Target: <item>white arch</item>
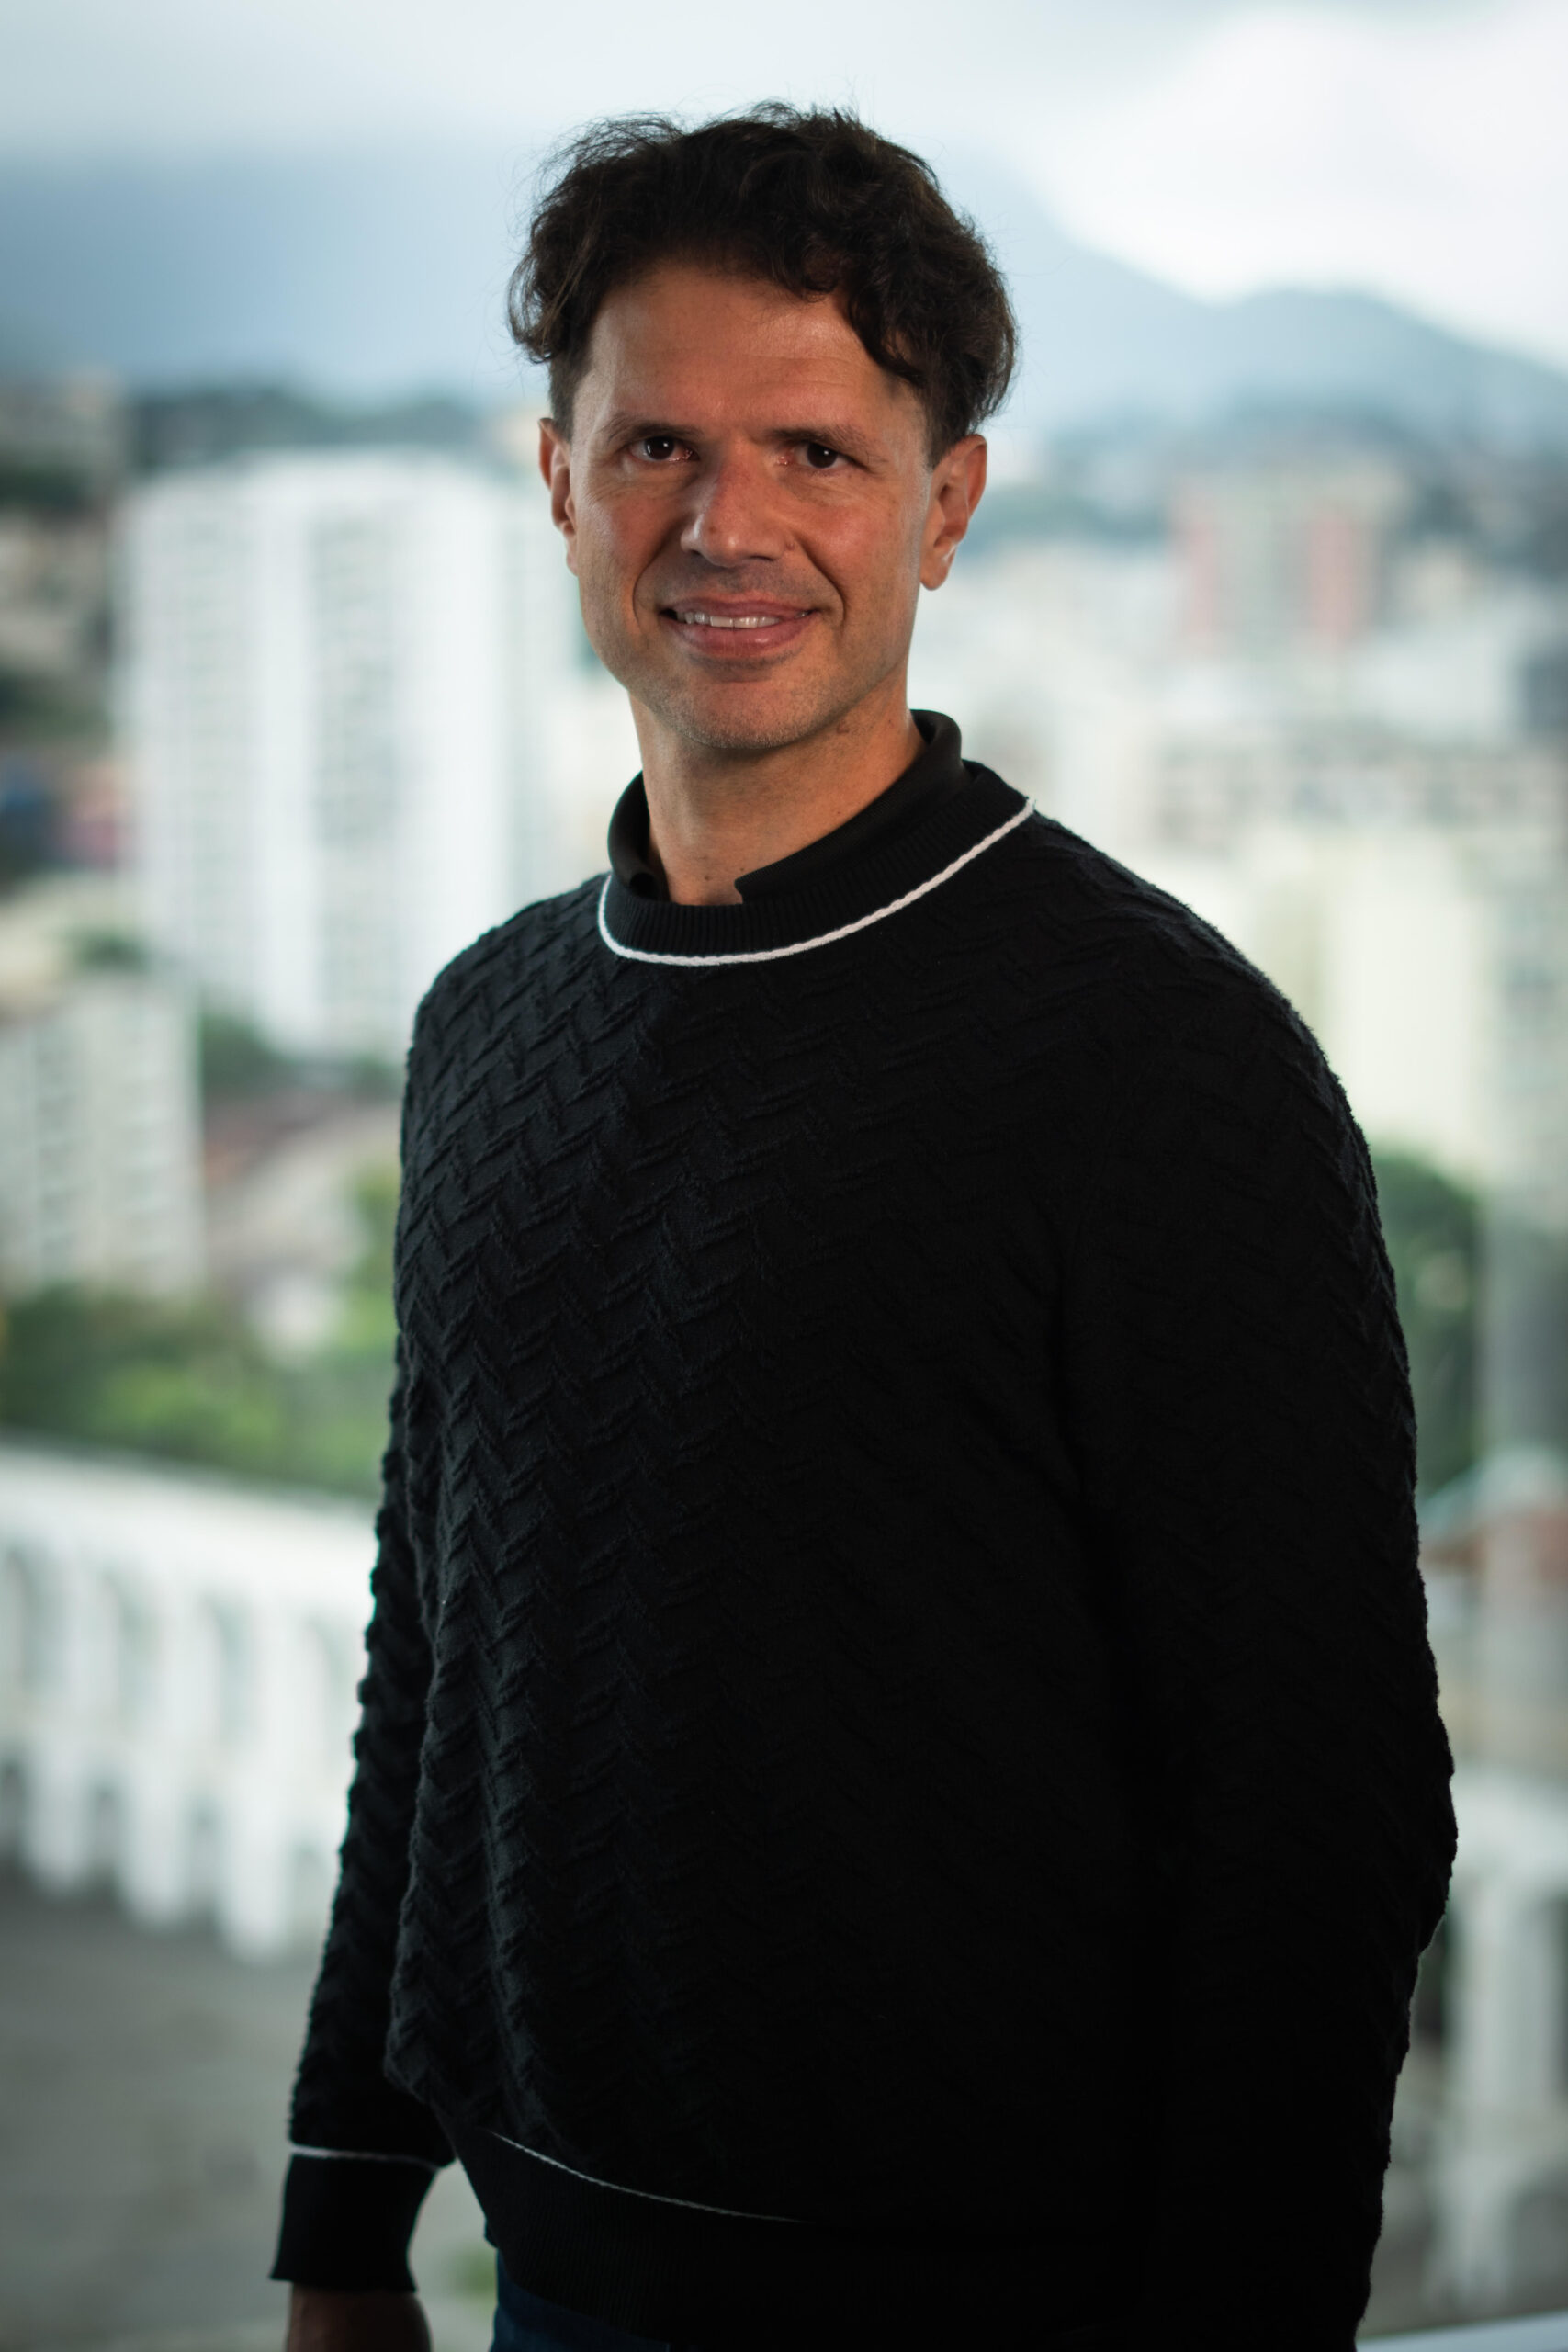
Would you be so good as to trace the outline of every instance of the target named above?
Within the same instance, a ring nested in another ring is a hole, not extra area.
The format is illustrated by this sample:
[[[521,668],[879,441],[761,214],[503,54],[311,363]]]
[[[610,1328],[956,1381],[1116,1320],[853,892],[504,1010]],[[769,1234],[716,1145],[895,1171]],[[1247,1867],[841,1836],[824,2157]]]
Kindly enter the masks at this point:
[[[27,1867],[45,1883],[65,1890],[107,1869],[130,1909],[161,1924],[208,1912],[234,1949],[261,1956],[317,1934],[342,1833],[374,1541],[368,1509],[255,1493],[211,1477],[69,1457],[40,1447],[0,1446],[0,1767],[11,1793],[9,1825]]]

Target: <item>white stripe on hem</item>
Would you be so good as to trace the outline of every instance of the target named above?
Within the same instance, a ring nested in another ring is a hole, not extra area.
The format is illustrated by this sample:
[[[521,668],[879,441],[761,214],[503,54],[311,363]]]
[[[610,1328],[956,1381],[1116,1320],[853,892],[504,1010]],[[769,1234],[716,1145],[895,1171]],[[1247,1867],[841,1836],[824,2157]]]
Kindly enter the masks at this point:
[[[799,2217],[759,2213],[717,2206],[636,2188],[587,2174],[492,2131],[489,2135],[535,2160],[552,2166],[586,2184],[620,2194],[692,2211],[696,2211],[729,2218],[806,2226]]]
[[[412,2165],[434,2173],[441,2168],[433,2161],[410,2154],[383,2152],[370,2152],[317,2147],[290,2143],[290,2154],[294,2155],[330,2160]]]
[[[1033,813],[1033,804],[1026,799],[1014,815],[936,874],[899,898],[864,916],[828,933],[787,945],[769,949],[707,955],[683,955],[636,949],[615,939],[606,922],[607,899],[613,877],[607,876],[599,899],[598,927],[605,945],[623,958],[652,964],[688,967],[748,964],[799,955],[851,936],[903,910],[947,881]]]

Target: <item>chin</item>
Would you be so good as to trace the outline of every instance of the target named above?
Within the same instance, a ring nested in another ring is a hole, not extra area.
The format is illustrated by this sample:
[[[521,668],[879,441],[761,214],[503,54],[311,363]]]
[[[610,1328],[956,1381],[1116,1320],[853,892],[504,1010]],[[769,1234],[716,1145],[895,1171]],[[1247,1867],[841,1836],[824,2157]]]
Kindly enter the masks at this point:
[[[644,694],[642,699],[669,730],[694,748],[725,755],[761,755],[786,748],[837,724],[863,697],[864,686],[812,695],[770,693],[748,688],[710,696],[668,692]]]
[[[678,729],[682,738],[694,748],[732,755],[763,754],[785,748],[818,730],[809,720],[805,723],[777,714],[770,720],[760,715],[749,720],[716,716],[693,717]]]

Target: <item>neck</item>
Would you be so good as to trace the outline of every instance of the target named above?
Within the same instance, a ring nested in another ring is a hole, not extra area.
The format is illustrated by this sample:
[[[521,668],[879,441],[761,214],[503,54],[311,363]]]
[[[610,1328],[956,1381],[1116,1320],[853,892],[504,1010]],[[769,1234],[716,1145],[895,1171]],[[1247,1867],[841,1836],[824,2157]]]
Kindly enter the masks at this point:
[[[902,676],[883,708],[869,712],[863,705],[820,731],[790,744],[750,754],[716,751],[673,737],[646,708],[634,703],[649,817],[649,860],[660,869],[671,901],[685,904],[739,903],[736,878],[783,859],[839,827],[886,789],[919,755],[924,744],[909,713]]]

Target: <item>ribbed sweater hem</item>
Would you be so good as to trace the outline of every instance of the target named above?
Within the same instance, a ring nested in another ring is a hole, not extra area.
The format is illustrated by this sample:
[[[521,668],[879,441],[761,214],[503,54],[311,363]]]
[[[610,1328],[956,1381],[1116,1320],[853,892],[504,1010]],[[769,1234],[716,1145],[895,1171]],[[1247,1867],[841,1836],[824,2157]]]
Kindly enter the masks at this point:
[[[732,2214],[633,2192],[585,2177],[479,2127],[444,2114],[441,2119],[485,2211],[488,2233],[513,2279],[550,2301],[643,2335],[694,2343],[711,2352],[795,2352],[801,2346],[1023,2341],[1071,2352],[1110,2343],[1108,2300],[1115,2275],[1108,2247],[1040,2232],[991,2237],[937,2229],[867,2231]]]

